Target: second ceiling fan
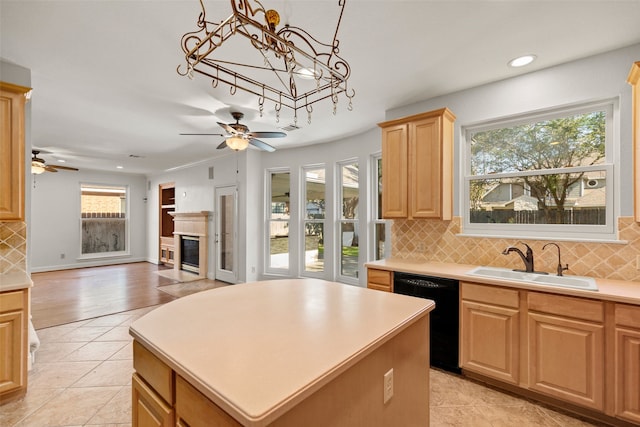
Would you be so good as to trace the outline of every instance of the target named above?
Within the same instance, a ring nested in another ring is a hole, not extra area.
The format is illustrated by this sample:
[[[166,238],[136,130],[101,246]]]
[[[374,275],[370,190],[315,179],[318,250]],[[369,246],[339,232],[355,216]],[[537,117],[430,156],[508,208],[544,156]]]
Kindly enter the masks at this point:
[[[239,151],[246,149],[250,145],[267,152],[271,152],[276,151],[274,147],[256,138],[276,138],[285,137],[287,133],[276,131],[271,131],[251,132],[247,126],[239,122],[245,115],[240,112],[231,112],[232,117],[237,121],[234,123],[226,124],[221,122],[217,122],[227,133],[228,138],[219,145],[216,149],[223,149],[228,147],[234,150]],[[215,135],[226,136],[222,134],[202,133],[182,133],[179,135]]]

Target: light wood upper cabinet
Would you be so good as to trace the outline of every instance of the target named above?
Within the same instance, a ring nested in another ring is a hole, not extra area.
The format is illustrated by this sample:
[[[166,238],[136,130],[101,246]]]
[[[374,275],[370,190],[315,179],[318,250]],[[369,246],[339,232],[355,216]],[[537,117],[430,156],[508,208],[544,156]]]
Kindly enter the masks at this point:
[[[634,194],[634,214],[636,222],[640,222],[640,60],[632,65],[627,81],[632,85],[632,133],[634,166],[633,170]]]
[[[26,100],[25,95],[31,89],[7,83],[0,81],[0,221],[24,221],[24,213],[25,173],[24,169],[25,161],[25,153],[24,108]]]
[[[383,218],[430,218],[448,220],[452,219],[453,209],[452,201],[453,183],[453,125],[456,117],[447,108],[437,110],[378,124],[382,129],[382,200]]]

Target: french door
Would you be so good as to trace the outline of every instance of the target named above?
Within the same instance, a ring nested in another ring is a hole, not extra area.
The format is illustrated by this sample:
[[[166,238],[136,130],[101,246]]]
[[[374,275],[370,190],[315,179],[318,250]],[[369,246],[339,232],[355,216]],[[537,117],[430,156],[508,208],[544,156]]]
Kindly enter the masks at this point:
[[[237,236],[237,187],[235,186],[216,187],[215,192],[215,211],[216,215],[215,234],[215,248],[216,258],[215,279],[230,283],[236,283],[238,278],[238,259]]]

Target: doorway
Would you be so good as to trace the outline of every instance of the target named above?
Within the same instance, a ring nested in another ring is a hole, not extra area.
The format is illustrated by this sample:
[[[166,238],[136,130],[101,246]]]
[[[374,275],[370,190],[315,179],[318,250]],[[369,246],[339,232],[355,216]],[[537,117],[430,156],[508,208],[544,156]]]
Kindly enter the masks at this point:
[[[237,227],[237,187],[235,186],[216,187],[215,192],[215,210],[216,214],[215,235],[215,266],[215,279],[230,283],[236,283],[238,278],[238,268]]]

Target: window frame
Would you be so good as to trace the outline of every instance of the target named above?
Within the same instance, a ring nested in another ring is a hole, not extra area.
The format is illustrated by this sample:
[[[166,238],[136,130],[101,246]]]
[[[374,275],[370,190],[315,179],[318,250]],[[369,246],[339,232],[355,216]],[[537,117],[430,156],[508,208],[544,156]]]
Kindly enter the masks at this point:
[[[328,204],[327,195],[327,185],[328,169],[326,164],[322,163],[302,166],[300,176],[302,188],[300,202],[301,205],[299,210],[300,214],[300,246],[301,250],[300,263],[300,271],[302,276],[311,277],[324,278],[327,273],[327,256],[331,254],[327,245],[326,233],[331,231],[327,227],[328,213],[327,208]],[[320,220],[318,219],[307,219],[307,209],[306,205],[307,201],[307,172],[324,168],[325,178],[324,184],[325,186],[325,192],[324,196],[325,206],[324,218]],[[321,271],[306,270],[306,227],[307,223],[318,223],[322,224],[325,243],[325,250],[323,266]]]
[[[292,217],[291,207],[292,195],[291,187],[293,174],[289,168],[273,168],[265,170],[265,216],[265,233],[264,270],[266,274],[287,275],[290,273],[292,266],[292,237],[291,233]],[[289,173],[289,214],[288,219],[272,219],[272,174]],[[287,228],[288,232],[287,236],[288,242],[288,253],[287,268],[271,267],[271,238],[270,234],[272,222],[283,222],[288,224]]]
[[[110,258],[114,258],[130,256],[131,252],[131,241],[130,224],[131,190],[129,184],[110,184],[91,182],[80,182],[78,194],[79,201],[78,205],[79,211],[79,243],[79,255],[77,259],[82,260]],[[82,201],[83,189],[87,187],[92,187],[104,189],[123,189],[125,196],[125,230],[125,249],[121,251],[87,253],[83,253],[82,247],[83,243],[83,222],[89,218],[82,218]]]
[[[463,126],[461,130],[461,141],[460,178],[462,190],[460,194],[460,207],[463,220],[463,234],[472,236],[564,240],[576,241],[581,240],[615,241],[617,228],[616,220],[619,212],[619,203],[614,195],[618,195],[619,189],[618,171],[619,167],[619,100],[616,98],[558,107],[511,116]],[[508,224],[470,223],[470,181],[482,179],[491,179],[560,173],[590,171],[606,171],[605,197],[606,203],[606,218],[605,225],[551,224]],[[605,150],[604,162],[597,165],[566,168],[499,173],[487,175],[471,175],[471,135],[478,132],[531,123],[578,114],[583,114],[596,111],[606,111]]]
[[[382,259],[389,258],[391,253],[391,221],[383,218],[381,210],[381,204],[378,203],[378,197],[380,189],[382,185],[379,179],[379,174],[384,173],[381,162],[383,153],[379,152],[370,156],[371,166],[371,209],[370,250],[374,261]],[[385,239],[384,252],[381,258],[376,257],[378,253],[377,246],[378,242],[377,229],[377,225],[383,225],[385,230]]]
[[[336,200],[335,209],[335,244],[336,276],[339,281],[350,284],[359,284],[359,270],[363,257],[367,254],[363,254],[362,247],[359,245],[356,275],[355,277],[344,275],[342,272],[342,224],[349,223],[353,224],[354,234],[360,232],[359,228],[360,224],[360,200],[356,212],[356,217],[352,219],[343,219],[343,179],[342,172],[344,167],[349,165],[358,164],[358,193],[360,197],[361,183],[360,184],[361,166],[358,158],[352,158],[336,162],[336,189],[335,196]]]

